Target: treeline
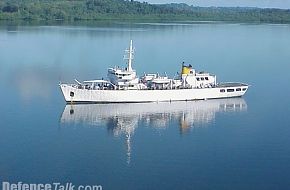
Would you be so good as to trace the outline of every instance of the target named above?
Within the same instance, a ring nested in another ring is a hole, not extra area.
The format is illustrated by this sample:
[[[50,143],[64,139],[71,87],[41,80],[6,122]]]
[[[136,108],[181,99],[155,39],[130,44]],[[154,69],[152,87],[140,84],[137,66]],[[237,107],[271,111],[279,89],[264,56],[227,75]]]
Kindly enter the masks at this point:
[[[222,21],[245,22],[257,22],[280,23],[290,23],[290,10],[276,9],[244,8],[207,7],[200,7],[190,6],[186,4],[164,4],[158,5],[130,0],[50,0],[0,0],[0,20],[64,20],[68,21],[85,20],[123,19],[151,19],[174,20],[207,21]]]

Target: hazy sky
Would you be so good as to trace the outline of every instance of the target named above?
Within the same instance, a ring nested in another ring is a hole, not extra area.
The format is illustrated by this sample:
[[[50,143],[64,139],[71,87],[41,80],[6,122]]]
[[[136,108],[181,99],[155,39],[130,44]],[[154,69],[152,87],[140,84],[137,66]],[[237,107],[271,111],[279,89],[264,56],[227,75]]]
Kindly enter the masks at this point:
[[[290,0],[143,0],[145,1],[151,3],[170,3],[174,2],[179,3],[186,3],[191,5],[202,6],[239,6],[258,7],[264,7],[279,8],[290,9]]]

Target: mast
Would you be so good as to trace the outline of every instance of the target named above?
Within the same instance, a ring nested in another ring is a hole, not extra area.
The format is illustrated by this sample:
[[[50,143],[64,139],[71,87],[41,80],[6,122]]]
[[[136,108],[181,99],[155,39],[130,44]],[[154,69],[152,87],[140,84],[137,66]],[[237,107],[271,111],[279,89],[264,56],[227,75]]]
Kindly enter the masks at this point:
[[[127,63],[128,64],[127,71],[131,71],[133,70],[132,68],[132,64],[134,57],[133,53],[134,54],[133,44],[133,40],[131,40],[130,43],[129,49],[128,49],[125,51],[127,54],[128,55],[123,58],[127,60],[128,60]]]

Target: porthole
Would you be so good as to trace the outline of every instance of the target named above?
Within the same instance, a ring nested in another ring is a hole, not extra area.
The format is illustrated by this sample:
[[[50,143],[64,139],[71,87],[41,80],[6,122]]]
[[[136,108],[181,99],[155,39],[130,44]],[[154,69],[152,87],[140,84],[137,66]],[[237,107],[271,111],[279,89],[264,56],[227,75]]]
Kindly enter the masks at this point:
[[[74,97],[74,92],[70,92],[70,97]]]
[[[225,89],[220,89],[220,92],[224,93],[225,91]]]

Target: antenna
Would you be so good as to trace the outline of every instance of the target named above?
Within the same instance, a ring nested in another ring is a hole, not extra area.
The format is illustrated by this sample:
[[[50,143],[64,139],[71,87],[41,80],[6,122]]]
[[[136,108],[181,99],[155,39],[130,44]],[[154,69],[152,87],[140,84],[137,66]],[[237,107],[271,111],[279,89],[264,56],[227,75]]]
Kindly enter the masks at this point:
[[[133,41],[134,40],[130,40],[130,44],[129,49],[126,49],[125,52],[127,55],[127,57],[125,54],[124,59],[127,60],[128,68],[127,66],[127,71],[132,71],[133,69],[132,70],[132,65],[134,57]]]

